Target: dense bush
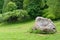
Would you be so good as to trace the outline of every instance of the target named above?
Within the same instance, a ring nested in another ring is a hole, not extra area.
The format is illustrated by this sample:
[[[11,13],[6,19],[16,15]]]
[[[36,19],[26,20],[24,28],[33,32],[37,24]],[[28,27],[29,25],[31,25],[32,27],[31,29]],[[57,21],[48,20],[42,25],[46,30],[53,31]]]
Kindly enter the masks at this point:
[[[56,19],[55,15],[53,14],[46,13],[44,16],[47,18],[52,19]]]
[[[33,18],[34,18],[38,16],[41,16],[45,13],[42,11],[45,11],[43,10],[48,8],[48,5],[46,4],[46,0],[24,0],[23,4],[24,2],[23,8],[27,10],[29,15]]]
[[[42,16],[43,14],[42,10],[43,11],[42,7],[43,8],[45,4],[43,2],[45,1],[39,0],[24,0],[24,6],[23,4],[24,9],[26,9],[27,10],[29,15],[33,18],[37,17],[38,16]]]
[[[4,11],[5,12],[7,12],[12,11],[17,9],[17,7],[15,3],[13,2],[9,2],[6,6],[6,7]]]
[[[60,1],[58,0],[47,0],[47,4],[49,7],[47,11],[49,11],[45,13],[44,16],[48,17],[46,18],[55,19],[59,19],[60,17],[60,3],[59,5]]]
[[[59,19],[60,17],[60,0],[58,0],[56,1],[56,5],[55,8],[56,6],[55,10],[55,14],[57,19]]]
[[[25,21],[29,19],[29,16],[27,11],[23,10],[15,10],[12,12],[8,12],[3,14],[3,17],[4,21],[11,22],[21,21],[19,22],[24,21]]]
[[[51,8],[46,9],[44,11],[44,15],[42,16],[48,18],[52,19],[56,19],[56,17],[53,9]]]

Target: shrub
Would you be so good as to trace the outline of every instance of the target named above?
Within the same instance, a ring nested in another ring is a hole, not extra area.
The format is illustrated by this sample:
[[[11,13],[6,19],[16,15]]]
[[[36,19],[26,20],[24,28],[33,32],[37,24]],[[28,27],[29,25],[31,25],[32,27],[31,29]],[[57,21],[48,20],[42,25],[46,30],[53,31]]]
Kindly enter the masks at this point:
[[[4,12],[12,11],[17,9],[17,7],[15,3],[14,2],[10,2],[6,5],[6,9],[5,7]]]
[[[29,16],[27,11],[23,10],[15,10],[11,12],[4,13],[3,16],[4,21],[11,22],[21,21],[19,22],[23,21],[27,21],[25,20],[29,19]]]
[[[55,12],[56,18],[59,19],[60,19],[60,0],[56,0]]]
[[[17,16],[19,21],[24,21],[29,19],[30,18],[27,11],[25,10],[15,10],[16,16]]]
[[[54,14],[48,14],[46,17],[46,18],[55,19],[56,18]]]
[[[56,16],[51,18],[55,19],[60,19],[60,3],[59,5],[60,1],[58,0],[47,0],[47,5],[48,5],[50,9],[48,11],[50,12],[48,17],[51,16],[55,15],[53,16]],[[52,15],[50,15],[51,13]]]
[[[44,10],[44,15],[42,16],[48,18],[52,19],[56,19],[55,13],[54,10],[55,9],[49,8]]]

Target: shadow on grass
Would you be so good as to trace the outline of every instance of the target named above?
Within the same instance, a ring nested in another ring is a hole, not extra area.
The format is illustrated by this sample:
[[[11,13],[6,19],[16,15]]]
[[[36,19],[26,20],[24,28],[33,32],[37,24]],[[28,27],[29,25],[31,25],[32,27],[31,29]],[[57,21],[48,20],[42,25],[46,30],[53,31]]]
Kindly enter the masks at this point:
[[[32,34],[37,34],[48,35],[53,35],[57,33],[58,32],[54,33],[39,33],[29,32]]]
[[[35,34],[42,34],[46,35],[51,34],[56,34],[57,33],[57,29],[55,32],[50,32],[38,30],[33,30],[31,29],[27,32]]]
[[[13,22],[4,22],[0,23],[0,27],[3,26],[7,26],[11,25],[22,24],[28,23],[34,21],[34,18],[33,20],[29,20],[20,22],[19,21]]]

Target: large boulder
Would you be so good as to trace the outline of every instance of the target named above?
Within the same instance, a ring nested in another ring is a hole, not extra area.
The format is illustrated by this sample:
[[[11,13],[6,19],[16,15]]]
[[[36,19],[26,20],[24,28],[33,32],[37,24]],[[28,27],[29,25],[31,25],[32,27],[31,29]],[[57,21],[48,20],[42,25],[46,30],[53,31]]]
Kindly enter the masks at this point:
[[[33,26],[32,31],[39,30],[39,33],[55,33],[56,32],[56,28],[53,22],[49,19],[41,17],[37,17],[35,21],[34,28]]]

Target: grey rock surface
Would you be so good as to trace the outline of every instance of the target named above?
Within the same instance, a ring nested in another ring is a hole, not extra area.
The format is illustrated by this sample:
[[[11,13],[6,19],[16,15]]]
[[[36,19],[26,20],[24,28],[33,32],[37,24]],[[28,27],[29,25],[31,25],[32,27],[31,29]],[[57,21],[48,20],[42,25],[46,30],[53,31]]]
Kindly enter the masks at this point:
[[[49,19],[41,17],[37,17],[35,20],[35,23],[33,29],[32,27],[33,32],[35,30],[40,30],[40,33],[55,33],[56,32],[56,28],[53,22]]]

